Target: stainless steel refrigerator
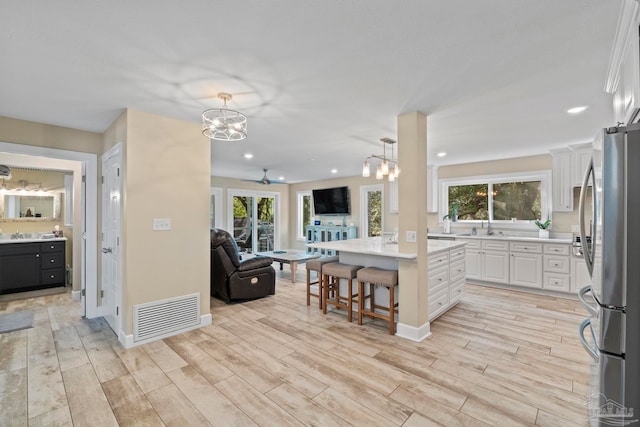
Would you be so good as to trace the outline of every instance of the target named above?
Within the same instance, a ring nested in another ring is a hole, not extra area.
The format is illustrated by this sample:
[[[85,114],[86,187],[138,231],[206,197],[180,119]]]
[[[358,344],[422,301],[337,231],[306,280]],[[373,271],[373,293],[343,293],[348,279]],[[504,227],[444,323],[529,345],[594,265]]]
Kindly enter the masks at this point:
[[[580,326],[580,340],[593,359],[591,364],[589,414],[592,426],[619,426],[631,424],[640,425],[640,347],[640,124],[604,129],[594,140],[592,161],[585,175],[580,197],[581,239],[585,260],[592,279],[591,285],[582,288],[579,293],[580,300],[591,315]],[[585,197],[588,185],[592,187],[592,219],[588,225],[585,220]],[[590,233],[592,237],[590,246],[586,237]],[[585,339],[587,329],[589,337]]]

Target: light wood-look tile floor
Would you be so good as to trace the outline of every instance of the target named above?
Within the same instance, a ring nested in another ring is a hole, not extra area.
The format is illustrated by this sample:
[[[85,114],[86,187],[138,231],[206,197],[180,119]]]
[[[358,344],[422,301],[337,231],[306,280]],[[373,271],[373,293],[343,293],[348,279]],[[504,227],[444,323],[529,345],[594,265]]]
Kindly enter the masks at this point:
[[[293,425],[431,426],[484,425],[506,426],[525,425],[556,426],[587,425],[586,399],[589,361],[577,338],[577,325],[585,315],[577,301],[467,285],[466,297],[457,306],[431,324],[432,336],[419,344],[389,335],[385,322],[377,321],[361,326],[347,323],[345,313],[331,312],[324,317],[313,299],[310,308],[305,303],[304,269],[300,270],[297,284],[292,284],[287,272],[279,272],[276,296],[241,304],[226,305],[212,298],[212,326],[124,351],[104,320],[81,320],[78,305],[66,294],[0,303],[0,313],[29,309],[35,312],[34,328],[0,335],[0,426],[74,425],[79,426],[140,425],[196,426]]]

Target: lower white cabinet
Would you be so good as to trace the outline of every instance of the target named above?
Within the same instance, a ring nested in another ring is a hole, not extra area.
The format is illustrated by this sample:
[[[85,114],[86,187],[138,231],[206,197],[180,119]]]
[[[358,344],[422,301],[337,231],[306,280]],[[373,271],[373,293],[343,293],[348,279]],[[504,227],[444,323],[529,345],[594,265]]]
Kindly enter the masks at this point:
[[[542,255],[538,254],[524,253],[519,253],[511,253],[510,262],[510,277],[509,284],[538,288],[542,288]]]
[[[464,288],[466,276],[465,263],[465,249],[463,247],[451,249],[432,255],[430,254],[428,260],[428,316],[430,321],[441,315],[458,302],[464,294]]]
[[[507,250],[493,250],[489,248],[503,249],[495,244],[507,242],[486,241],[469,239],[469,240],[459,239],[467,242],[465,260],[466,274],[469,279],[483,280],[505,284],[509,282],[509,257],[508,246],[503,247]]]
[[[576,293],[583,287],[591,284],[591,279],[589,274],[583,257],[572,257],[572,263],[571,286],[571,292]]]

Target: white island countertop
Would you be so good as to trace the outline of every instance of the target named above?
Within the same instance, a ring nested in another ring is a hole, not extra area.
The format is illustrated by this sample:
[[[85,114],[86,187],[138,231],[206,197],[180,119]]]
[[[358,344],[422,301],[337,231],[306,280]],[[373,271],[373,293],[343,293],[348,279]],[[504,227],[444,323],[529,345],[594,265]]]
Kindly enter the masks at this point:
[[[364,238],[312,243],[305,245],[311,248],[334,250],[341,252],[348,253],[374,255],[394,258],[399,259],[416,259],[416,253],[400,252],[398,244],[390,243],[383,244],[381,238],[375,238],[362,239]],[[428,254],[432,254],[447,250],[456,247],[462,247],[467,243],[458,241],[433,241],[428,241]]]

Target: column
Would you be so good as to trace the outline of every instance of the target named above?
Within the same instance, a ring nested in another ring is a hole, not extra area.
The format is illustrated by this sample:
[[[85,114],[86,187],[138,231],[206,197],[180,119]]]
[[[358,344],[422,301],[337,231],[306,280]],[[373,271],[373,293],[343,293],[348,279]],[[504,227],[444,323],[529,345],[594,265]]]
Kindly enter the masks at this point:
[[[399,251],[417,253],[417,260],[399,261],[399,319],[396,335],[415,341],[421,341],[430,334],[430,326],[428,320],[427,249],[427,176],[426,169],[427,161],[426,116],[419,112],[412,112],[398,116],[398,159],[401,170],[399,185]],[[416,241],[412,242],[409,237],[415,231]]]

